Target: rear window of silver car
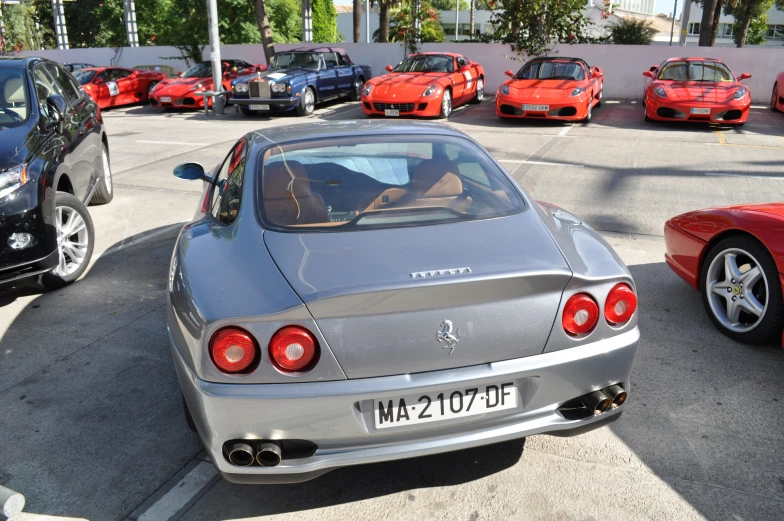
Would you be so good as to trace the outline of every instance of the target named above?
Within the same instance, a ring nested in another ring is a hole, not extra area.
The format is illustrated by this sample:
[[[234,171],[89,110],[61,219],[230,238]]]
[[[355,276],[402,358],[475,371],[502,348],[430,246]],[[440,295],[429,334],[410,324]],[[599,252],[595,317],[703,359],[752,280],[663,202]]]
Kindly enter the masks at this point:
[[[406,227],[495,218],[520,213],[525,207],[524,200],[512,183],[481,149],[468,140],[449,136],[412,135],[408,136],[368,136],[304,142],[272,147],[262,154],[259,171],[261,176],[257,198],[262,220],[267,228],[302,231],[335,231]]]

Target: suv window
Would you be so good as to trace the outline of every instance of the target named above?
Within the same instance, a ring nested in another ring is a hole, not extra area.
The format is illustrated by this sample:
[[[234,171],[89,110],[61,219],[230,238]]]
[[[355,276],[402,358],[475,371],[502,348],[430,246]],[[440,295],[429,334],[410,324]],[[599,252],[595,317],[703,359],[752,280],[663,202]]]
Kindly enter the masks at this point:
[[[74,81],[64,69],[58,65],[50,63],[46,63],[45,67],[47,71],[59,87],[61,94],[69,105],[74,104],[81,96],[80,88],[76,86]]]
[[[33,70],[33,78],[36,89],[36,94],[40,103],[45,103],[47,98],[52,95],[58,95],[66,99],[59,87],[45,70],[43,65],[39,63]]]
[[[216,180],[213,196],[211,212],[214,217],[225,224],[231,224],[237,217],[241,203],[246,161],[247,142],[243,137],[235,146],[229,154],[221,167]]]

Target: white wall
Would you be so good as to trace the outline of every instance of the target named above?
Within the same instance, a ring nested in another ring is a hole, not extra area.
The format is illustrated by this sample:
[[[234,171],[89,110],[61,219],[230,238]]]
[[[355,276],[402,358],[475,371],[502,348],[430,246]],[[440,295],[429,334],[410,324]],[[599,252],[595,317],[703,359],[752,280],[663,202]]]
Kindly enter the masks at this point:
[[[589,64],[600,66],[605,72],[605,97],[619,99],[640,99],[643,91],[643,71],[667,58],[691,54],[704,54],[703,50],[662,45],[640,46],[597,45],[558,45],[551,54],[584,58]],[[759,47],[742,49],[715,47],[709,50],[710,56],[721,59],[738,75],[743,72],[752,73],[752,78],[745,81],[752,91],[753,101],[767,104],[776,75],[784,70],[784,49]],[[29,55],[40,55],[62,62],[85,62],[101,65],[112,64],[129,67],[142,64],[170,64],[177,70],[184,70],[185,65],[183,61],[162,60],[161,57],[178,55],[177,50],[167,47],[126,48],[116,54],[113,49],[74,49],[66,51],[52,50],[22,53]],[[518,70],[524,60],[502,44],[422,44],[423,51],[448,51],[461,53],[483,65],[486,74],[485,83],[487,92],[492,94],[505,79],[503,70]],[[385,65],[398,63],[405,55],[401,44],[340,43],[335,45],[345,48],[355,63],[371,66],[374,75],[383,74]],[[222,57],[240,59],[256,63],[265,63],[261,45],[226,45],[221,48]],[[304,44],[282,44],[275,47],[279,51],[305,46]],[[208,59],[209,49],[205,48],[204,58]]]

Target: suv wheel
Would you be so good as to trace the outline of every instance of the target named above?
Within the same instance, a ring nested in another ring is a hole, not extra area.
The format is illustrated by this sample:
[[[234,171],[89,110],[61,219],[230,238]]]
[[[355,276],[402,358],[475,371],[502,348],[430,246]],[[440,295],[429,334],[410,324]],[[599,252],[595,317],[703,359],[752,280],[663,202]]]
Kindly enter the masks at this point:
[[[97,187],[90,201],[90,204],[97,205],[109,203],[113,198],[113,184],[111,171],[108,151],[106,145],[102,145],[101,158],[102,167],[101,170],[101,175],[97,182]]]

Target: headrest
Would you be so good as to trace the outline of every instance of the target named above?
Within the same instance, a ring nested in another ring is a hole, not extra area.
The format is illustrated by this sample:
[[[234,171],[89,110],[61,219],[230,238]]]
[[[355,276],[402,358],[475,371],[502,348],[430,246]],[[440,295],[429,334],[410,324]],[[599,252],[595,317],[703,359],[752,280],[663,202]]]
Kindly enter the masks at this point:
[[[23,82],[21,78],[15,78],[15,77],[7,80],[4,87],[4,95],[6,103],[14,103],[25,102],[25,96]]]
[[[262,188],[264,199],[283,199],[288,198],[289,191],[294,197],[303,197],[311,195],[310,183],[306,172],[302,164],[296,161],[277,161],[264,167]]]
[[[429,159],[425,160],[418,164],[412,177],[412,190],[422,197],[448,197],[461,195],[463,191],[462,183],[460,179],[454,172],[458,170],[455,164],[448,160]]]

